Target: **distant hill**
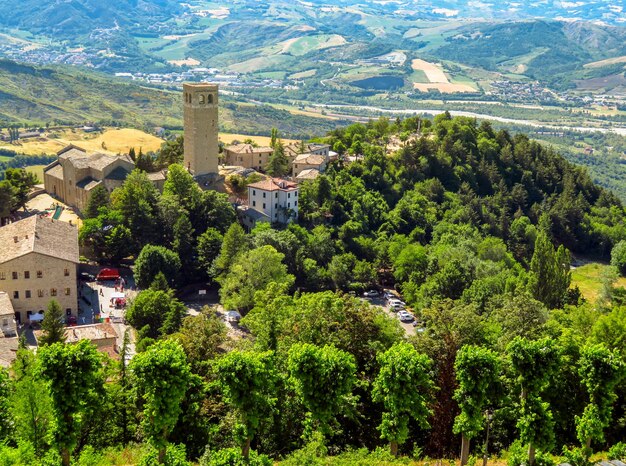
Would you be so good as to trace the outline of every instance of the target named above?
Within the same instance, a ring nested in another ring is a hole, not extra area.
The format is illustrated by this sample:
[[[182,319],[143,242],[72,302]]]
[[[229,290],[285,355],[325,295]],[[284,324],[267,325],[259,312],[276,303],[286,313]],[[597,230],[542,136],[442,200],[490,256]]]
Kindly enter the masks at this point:
[[[180,92],[151,88],[109,77],[101,73],[79,70],[69,66],[42,67],[20,64],[6,60],[0,60],[0,126],[21,123],[43,125],[47,123],[72,124],[81,124],[85,122],[96,122],[107,125],[126,126],[149,129],[157,125],[182,130],[182,102]],[[227,97],[222,97],[220,109],[220,128],[225,131],[247,134],[269,134],[271,127],[277,127],[283,137],[306,138],[317,136],[347,123],[303,115],[297,115],[265,105],[245,104],[233,101]]]
[[[599,26],[589,23],[574,23],[550,21],[526,21],[522,22],[495,24],[475,24],[461,28],[453,36],[446,38],[446,44],[436,49],[432,53],[441,58],[482,68],[492,71],[512,72],[550,83],[556,87],[565,82],[571,84],[570,77],[565,75],[574,71],[581,70],[585,64],[592,61],[626,54],[626,28]]]

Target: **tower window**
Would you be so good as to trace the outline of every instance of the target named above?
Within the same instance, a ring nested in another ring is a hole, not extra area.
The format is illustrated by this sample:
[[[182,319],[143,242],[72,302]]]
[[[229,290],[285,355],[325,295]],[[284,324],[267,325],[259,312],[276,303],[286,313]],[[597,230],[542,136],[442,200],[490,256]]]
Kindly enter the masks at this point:
[[[208,96],[208,103],[211,104],[213,103],[213,97],[210,93]]]
[[[199,102],[201,104],[205,104],[205,97],[204,95],[200,95]]]

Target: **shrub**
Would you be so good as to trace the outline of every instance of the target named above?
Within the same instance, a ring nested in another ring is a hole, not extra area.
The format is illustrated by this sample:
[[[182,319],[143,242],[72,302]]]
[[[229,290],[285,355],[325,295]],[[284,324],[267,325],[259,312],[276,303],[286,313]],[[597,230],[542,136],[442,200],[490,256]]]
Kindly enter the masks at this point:
[[[620,442],[610,447],[608,454],[608,460],[615,460],[626,461],[626,443]]]
[[[175,445],[171,444],[167,446],[165,459],[163,465],[168,466],[193,466],[186,458],[186,451],[184,445]],[[141,460],[138,466],[162,466],[158,461],[158,451],[152,447],[145,456]]]
[[[626,275],[626,241],[622,240],[617,243],[613,248],[611,252],[611,265],[617,267],[621,275]]]
[[[528,464],[528,451],[527,446],[522,444],[518,439],[509,448],[507,458],[507,466],[520,466]],[[537,451],[535,459],[535,466],[555,466],[556,463],[549,454]]]
[[[272,466],[273,463],[271,459],[265,455],[260,455],[251,450],[248,461],[245,459],[238,448],[229,448],[221,450],[213,451],[207,450],[200,460],[200,466]]]

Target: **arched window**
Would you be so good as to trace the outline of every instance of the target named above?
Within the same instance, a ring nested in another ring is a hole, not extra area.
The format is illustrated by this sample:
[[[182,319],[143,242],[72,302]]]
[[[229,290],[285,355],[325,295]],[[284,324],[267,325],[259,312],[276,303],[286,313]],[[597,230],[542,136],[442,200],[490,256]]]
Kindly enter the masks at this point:
[[[210,93],[208,96],[208,103],[211,104],[213,103],[213,97]]]
[[[199,103],[201,104],[205,104],[205,97],[202,93],[199,98]]]

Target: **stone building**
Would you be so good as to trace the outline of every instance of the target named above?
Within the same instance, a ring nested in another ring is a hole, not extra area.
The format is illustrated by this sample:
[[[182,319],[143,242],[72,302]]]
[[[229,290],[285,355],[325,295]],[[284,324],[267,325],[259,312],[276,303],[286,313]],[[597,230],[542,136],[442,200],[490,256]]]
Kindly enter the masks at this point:
[[[239,166],[260,171],[264,170],[273,152],[272,147],[255,147],[250,144],[234,144],[224,148],[224,164],[230,166]]]
[[[0,271],[0,291],[7,293],[11,301],[17,323],[26,323],[32,315],[45,311],[51,299],[56,299],[66,315],[77,315],[78,306],[77,285],[77,265],[79,260],[78,232],[76,227],[66,223],[35,215],[0,228]]]
[[[200,83],[183,83],[184,113],[184,165],[194,177],[202,177],[208,175],[215,175],[219,174],[218,163],[218,86],[214,84]]]
[[[0,338],[5,338],[17,336],[17,332],[15,318],[15,312],[9,296],[6,292],[0,291]]]
[[[328,158],[327,156],[308,153],[303,153],[305,154],[300,154],[293,160],[292,165],[292,175],[295,179],[299,176],[302,171],[311,169],[315,169],[320,173],[324,172],[328,163]]]
[[[97,186],[103,185],[109,192],[121,185],[128,175],[134,168],[134,162],[126,155],[111,155],[97,152],[89,154],[83,149],[74,145],[70,145],[58,152],[58,159],[44,169],[44,186],[46,191],[63,202],[80,210],[86,207],[91,191]]]
[[[285,154],[291,163],[300,154],[306,153],[314,155],[321,155],[329,158],[330,151],[330,147],[328,144],[324,144],[310,143],[302,145],[303,144],[295,142],[297,143],[292,143],[285,146]]]

